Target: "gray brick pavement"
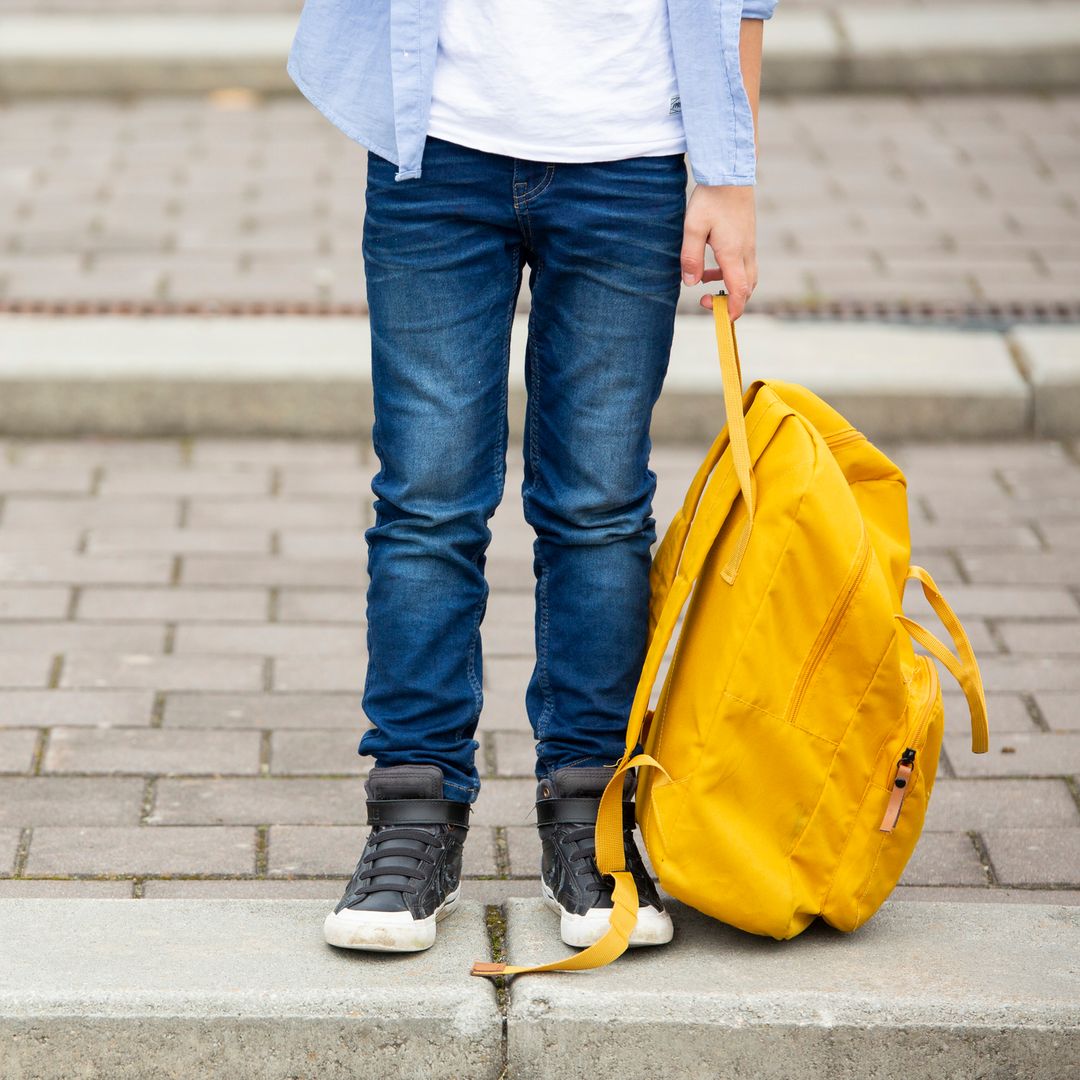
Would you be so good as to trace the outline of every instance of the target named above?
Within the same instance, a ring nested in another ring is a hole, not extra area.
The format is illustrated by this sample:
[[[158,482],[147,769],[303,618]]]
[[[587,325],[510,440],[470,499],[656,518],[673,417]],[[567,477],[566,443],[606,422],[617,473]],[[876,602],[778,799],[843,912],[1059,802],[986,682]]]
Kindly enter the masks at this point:
[[[364,273],[358,256],[365,155],[296,97],[256,103],[247,111],[223,110],[203,98],[150,99],[126,103],[89,100],[30,101],[0,108],[0,139],[20,166],[7,176],[11,210],[0,222],[0,300],[66,300],[362,302]],[[1076,301],[1080,214],[1076,201],[1076,97],[979,96],[829,97],[800,94],[767,102],[761,130],[759,299],[793,302],[840,300],[975,301],[1021,297],[1042,302]],[[65,167],[76,156],[80,169]]]
[[[362,778],[370,763],[355,753],[362,727],[364,541],[370,449],[353,442],[197,439],[190,442],[102,440],[7,441],[0,456],[9,494],[0,493],[0,550],[34,579],[0,585],[0,895],[286,896],[332,898],[355,861],[363,837]],[[961,580],[946,590],[976,638],[989,684],[993,742],[990,755],[969,753],[962,700],[947,684],[946,760],[919,848],[905,875],[905,895],[1079,897],[1080,697],[1074,640],[1080,629],[1080,596],[1068,562],[1080,536],[1080,512],[1067,499],[1079,470],[1074,449],[1051,443],[895,447],[911,484],[916,558]],[[484,787],[474,817],[466,871],[493,896],[531,891],[538,851],[532,813],[533,742],[522,697],[531,669],[531,555],[513,474],[494,526],[493,587],[487,624],[486,705],[479,732]],[[661,528],[678,504],[700,450],[659,446],[655,453]],[[1015,557],[1038,558],[1048,579],[1031,585],[1009,575]],[[165,571],[154,582],[123,580],[148,566]],[[93,487],[70,481],[82,469],[94,472]],[[1042,471],[1058,479],[1029,482]]]

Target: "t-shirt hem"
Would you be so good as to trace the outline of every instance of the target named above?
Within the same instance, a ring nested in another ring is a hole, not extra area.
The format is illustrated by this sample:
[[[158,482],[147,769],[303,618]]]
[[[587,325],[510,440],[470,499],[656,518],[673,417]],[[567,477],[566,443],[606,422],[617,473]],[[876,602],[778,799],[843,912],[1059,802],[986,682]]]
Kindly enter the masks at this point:
[[[637,157],[666,156],[686,153],[687,147],[685,137],[658,142],[629,143],[575,147],[544,147],[497,138],[487,138],[469,131],[453,129],[433,120],[429,125],[427,135],[481,151],[519,159],[559,164],[586,163],[621,160]]]

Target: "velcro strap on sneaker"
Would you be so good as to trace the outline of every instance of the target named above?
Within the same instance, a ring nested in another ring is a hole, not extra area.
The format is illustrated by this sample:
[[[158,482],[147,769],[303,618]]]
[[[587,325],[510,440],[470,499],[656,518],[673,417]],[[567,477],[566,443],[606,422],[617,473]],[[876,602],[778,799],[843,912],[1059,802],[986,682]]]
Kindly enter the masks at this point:
[[[410,798],[397,800],[367,800],[367,824],[372,825],[403,824],[451,824],[468,829],[470,806],[466,803],[450,800]]]
[[[590,824],[596,821],[600,803],[599,799],[576,797],[542,799],[536,802],[536,817],[537,825],[560,823]],[[631,827],[635,819],[634,803],[630,801],[623,801],[623,821]]]

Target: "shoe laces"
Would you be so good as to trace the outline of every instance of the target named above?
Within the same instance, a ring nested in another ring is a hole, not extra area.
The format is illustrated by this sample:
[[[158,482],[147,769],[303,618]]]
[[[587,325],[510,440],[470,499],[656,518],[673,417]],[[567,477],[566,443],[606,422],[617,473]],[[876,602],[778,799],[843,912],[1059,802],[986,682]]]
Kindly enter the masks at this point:
[[[425,867],[436,863],[443,849],[442,839],[445,833],[399,825],[384,825],[376,828],[370,833],[354,877],[359,886],[355,890],[356,898],[361,899],[371,893],[389,891],[415,895],[420,892],[420,883],[428,878],[429,874]],[[407,882],[393,881],[379,882],[380,878],[407,878]],[[425,845],[423,850],[411,845],[415,842]],[[409,860],[413,865],[404,864],[401,860]]]
[[[563,833],[564,840],[572,846],[568,858],[575,875],[590,873],[593,879],[593,887],[603,895],[611,895],[615,885],[599,871],[595,856],[595,824],[586,825],[568,827]],[[628,868],[633,847],[630,842],[633,831],[624,827],[624,843],[626,850]]]

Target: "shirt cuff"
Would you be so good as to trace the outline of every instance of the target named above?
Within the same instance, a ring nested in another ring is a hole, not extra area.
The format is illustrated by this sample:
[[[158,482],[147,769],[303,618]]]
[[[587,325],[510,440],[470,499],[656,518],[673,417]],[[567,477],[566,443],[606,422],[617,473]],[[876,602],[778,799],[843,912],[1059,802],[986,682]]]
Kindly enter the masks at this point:
[[[745,19],[756,19],[767,20],[771,18],[775,9],[778,0],[743,0],[741,17]]]

